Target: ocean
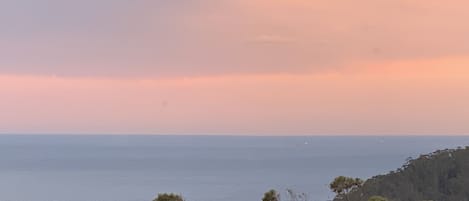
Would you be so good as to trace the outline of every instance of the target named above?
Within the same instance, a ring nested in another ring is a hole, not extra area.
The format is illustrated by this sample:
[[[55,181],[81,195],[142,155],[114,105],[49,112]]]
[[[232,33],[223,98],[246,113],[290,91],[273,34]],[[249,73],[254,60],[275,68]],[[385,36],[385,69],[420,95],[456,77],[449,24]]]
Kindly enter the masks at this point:
[[[272,188],[282,192],[288,189],[307,194],[310,201],[326,201],[334,198],[327,186],[333,178],[340,175],[358,177],[365,179],[378,174],[384,174],[401,166],[409,156],[413,157],[439,149],[452,148],[469,145],[469,137],[250,137],[206,136],[126,136],[34,135],[0,135],[0,201],[150,201],[160,192],[172,192],[183,195],[187,201],[260,201],[264,192]]]

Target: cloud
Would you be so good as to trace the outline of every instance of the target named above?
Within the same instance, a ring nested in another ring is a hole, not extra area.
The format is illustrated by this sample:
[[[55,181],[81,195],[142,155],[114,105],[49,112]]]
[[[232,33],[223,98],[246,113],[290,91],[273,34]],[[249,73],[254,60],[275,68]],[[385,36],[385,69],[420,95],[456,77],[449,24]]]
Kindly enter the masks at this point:
[[[271,1],[263,0],[210,1],[206,0],[182,1],[153,1],[97,0],[69,1],[49,0],[38,2],[30,0],[20,1],[2,1],[0,8],[0,22],[1,26],[0,43],[4,48],[0,49],[0,73],[19,74],[34,74],[68,76],[128,76],[137,77],[194,76],[236,74],[304,73],[346,68],[349,63],[364,61],[384,61],[438,58],[469,54],[469,30],[469,26],[461,26],[461,20],[469,18],[469,13],[464,9],[469,5],[466,1],[454,0],[444,4],[437,0],[421,1],[389,0],[380,1],[364,0],[333,2],[324,0],[314,1],[296,0],[292,1],[280,0]]]
[[[469,58],[445,58],[433,60],[415,60],[392,62],[362,63],[347,71],[304,74],[281,75],[277,74],[226,75],[180,78],[144,79],[98,78],[0,75],[0,133],[115,134],[193,134],[290,135],[397,134],[401,135],[414,134],[467,134],[469,130],[469,110],[466,105],[469,100]]]

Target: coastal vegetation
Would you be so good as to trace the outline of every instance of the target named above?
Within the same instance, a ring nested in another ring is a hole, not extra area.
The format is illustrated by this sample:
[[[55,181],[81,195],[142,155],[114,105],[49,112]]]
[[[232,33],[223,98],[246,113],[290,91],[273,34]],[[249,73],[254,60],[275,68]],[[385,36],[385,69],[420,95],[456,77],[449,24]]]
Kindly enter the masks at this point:
[[[439,150],[429,154],[421,155],[414,159],[409,157],[402,167],[388,173],[389,174],[375,176],[365,181],[358,178],[354,178],[342,176],[337,177],[330,183],[329,187],[336,195],[334,201],[469,201],[469,147],[453,149]],[[286,201],[310,201],[306,193],[297,193],[290,189],[286,189]],[[155,201],[184,201],[182,196],[174,194],[159,194]],[[263,196],[262,201],[281,201],[279,193],[275,190],[269,190]]]
[[[349,200],[348,196],[350,192],[359,188],[363,185],[363,181],[359,178],[353,178],[342,176],[338,176],[340,177],[335,178],[333,182],[329,185],[331,190],[335,193],[336,193],[338,198],[345,199],[343,200],[349,201]]]
[[[346,197],[338,195],[335,200],[338,201],[358,201],[379,200],[377,196],[381,196],[381,199],[392,201],[428,201],[432,200],[439,201],[469,201],[469,147],[464,148],[460,147],[455,149],[438,150],[430,154],[422,155],[415,159],[409,158],[401,168],[384,175],[380,175],[370,178],[361,186],[349,192]]]
[[[157,198],[156,198],[152,201],[185,201],[181,195],[173,194],[175,193],[161,193],[163,194],[158,194]]]
[[[369,198],[368,201],[388,201],[388,199],[380,196],[373,196]]]
[[[278,201],[280,200],[279,193],[277,193],[277,191],[272,189],[272,190],[269,191],[265,193],[263,199],[262,197],[262,201]]]

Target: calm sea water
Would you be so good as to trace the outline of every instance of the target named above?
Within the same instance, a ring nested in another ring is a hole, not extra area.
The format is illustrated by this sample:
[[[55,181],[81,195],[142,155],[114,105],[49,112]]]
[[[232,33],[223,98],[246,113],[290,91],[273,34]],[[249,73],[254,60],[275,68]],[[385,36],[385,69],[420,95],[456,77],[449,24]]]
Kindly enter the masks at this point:
[[[416,156],[439,149],[469,145],[469,137],[228,137],[188,136],[23,136],[5,135],[0,137],[0,201],[151,201],[158,192],[173,192],[183,194],[188,201],[259,201],[265,191],[273,188],[283,191],[288,188],[307,193],[311,201],[325,201],[333,198],[326,185],[336,176],[342,175],[366,178],[378,174],[385,173],[400,167],[408,156]]]

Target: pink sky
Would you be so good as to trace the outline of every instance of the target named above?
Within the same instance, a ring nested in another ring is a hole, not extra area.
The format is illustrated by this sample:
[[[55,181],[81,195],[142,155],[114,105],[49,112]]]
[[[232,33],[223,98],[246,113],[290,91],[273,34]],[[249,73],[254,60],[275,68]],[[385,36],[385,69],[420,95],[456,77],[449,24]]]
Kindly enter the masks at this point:
[[[0,21],[6,32],[0,33],[0,85],[0,133],[101,134],[185,134],[274,135],[469,135],[469,28],[463,20],[469,18],[466,1],[404,0],[357,0],[353,1],[295,0],[146,1],[101,0],[69,1],[47,0],[45,5],[8,1],[0,3]],[[56,15],[64,16],[57,20]]]

